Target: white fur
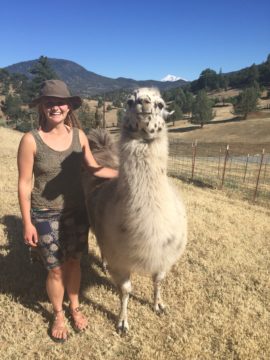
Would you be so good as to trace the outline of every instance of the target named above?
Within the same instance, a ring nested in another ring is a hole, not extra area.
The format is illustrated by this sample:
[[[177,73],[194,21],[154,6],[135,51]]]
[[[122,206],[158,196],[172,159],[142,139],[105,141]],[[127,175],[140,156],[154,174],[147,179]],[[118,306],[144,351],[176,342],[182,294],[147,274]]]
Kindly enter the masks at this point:
[[[131,290],[130,277],[131,272],[147,273],[152,275],[154,281],[155,293],[154,306],[157,312],[164,310],[159,288],[162,279],[183,252],[187,237],[187,228],[185,208],[179,196],[170,185],[167,176],[167,164],[168,150],[167,133],[164,118],[165,104],[157,89],[142,88],[137,90],[128,101],[129,107],[126,112],[122,127],[120,143],[120,157],[119,178],[104,183],[99,189],[94,191],[94,196],[88,193],[87,203],[90,219],[93,225],[95,234],[102,253],[108,263],[109,270],[114,280],[121,290],[121,309],[119,319],[118,328],[124,331],[128,330],[127,313],[127,306],[128,296]]]

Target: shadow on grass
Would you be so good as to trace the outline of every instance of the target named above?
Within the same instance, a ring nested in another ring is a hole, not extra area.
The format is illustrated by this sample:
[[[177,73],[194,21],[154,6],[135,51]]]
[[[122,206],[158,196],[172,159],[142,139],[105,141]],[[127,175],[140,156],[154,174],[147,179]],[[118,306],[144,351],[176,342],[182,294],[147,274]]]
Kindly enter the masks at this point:
[[[174,128],[172,129],[168,128],[168,132],[171,133],[183,133],[193,131],[201,128],[201,127],[199,124],[198,126],[194,125],[192,126],[191,126],[183,128]]]
[[[120,303],[120,297],[119,292],[116,285],[112,281],[108,272],[104,273],[103,271],[101,259],[92,253],[82,258],[82,276],[81,289],[83,294],[86,292],[83,292],[91,287],[102,286],[107,290],[117,294],[119,297],[119,305]],[[119,316],[113,313],[104,306],[104,304],[100,304],[95,302],[88,297],[83,295],[82,298],[83,302],[93,307],[93,309],[97,310],[107,317],[108,319],[116,324]],[[133,299],[138,302],[142,305],[152,308],[152,304],[151,304],[146,300],[141,298],[134,294],[130,294],[130,299]]]
[[[227,119],[217,120],[212,121],[214,122],[209,122],[206,124],[210,125],[213,125],[223,123],[231,123],[244,121],[243,117],[239,116],[235,116],[235,117]]]
[[[216,189],[217,187],[202,180],[196,179],[192,179],[184,176],[172,174],[170,174],[170,177],[181,180],[182,181],[186,183],[190,184],[190,183],[198,187],[203,188]]]
[[[21,218],[13,215],[5,215],[0,220],[5,228],[4,230],[7,236],[8,242],[2,249],[0,256],[0,293],[11,295],[11,297],[24,306],[42,315],[45,319],[49,319],[50,315],[46,309],[39,303],[48,299],[45,290],[46,271],[39,263],[31,264],[30,260],[29,249],[24,244],[22,236],[22,223]]]
[[[182,127],[176,128],[172,128],[174,129],[168,128],[168,132],[171,133],[184,133],[192,131],[199,129],[202,129],[200,125],[192,125],[187,127],[181,128]],[[228,119],[216,120],[205,123],[205,125],[212,125],[224,123],[232,123],[239,122],[243,121],[243,117],[237,116]]]
[[[7,236],[8,244],[0,246],[1,253],[0,256],[0,293],[9,295],[19,303],[25,307],[34,311],[42,316],[47,322],[51,322],[51,313],[41,305],[41,302],[48,302],[48,299],[45,287],[47,272],[42,263],[37,261],[31,264],[29,251],[28,247],[24,244],[22,236],[22,223],[21,218],[13,215],[6,215],[0,218],[0,223],[4,225],[4,230]],[[82,261],[82,270],[81,293],[84,294],[86,290],[92,287],[102,286],[113,292],[117,292],[117,289],[110,279],[108,274],[101,274],[102,264],[100,259],[92,253],[88,254],[84,254]],[[81,300],[103,314],[115,324],[118,317],[105,307],[103,303],[99,304],[85,296],[81,295]],[[134,295],[130,296],[143,305],[148,305],[150,304]]]

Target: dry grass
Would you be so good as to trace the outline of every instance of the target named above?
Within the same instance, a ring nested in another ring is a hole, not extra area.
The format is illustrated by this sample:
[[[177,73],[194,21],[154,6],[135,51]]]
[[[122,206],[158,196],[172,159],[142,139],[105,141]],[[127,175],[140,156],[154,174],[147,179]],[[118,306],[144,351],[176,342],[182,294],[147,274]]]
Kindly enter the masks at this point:
[[[206,144],[210,147],[212,143],[217,143],[230,144],[235,148],[238,143],[242,154],[254,154],[261,151],[263,147],[268,153],[270,150],[270,111],[263,111],[251,114],[247,120],[234,119],[231,113],[231,118],[227,118],[224,108],[221,108],[217,110],[216,119],[202,128],[200,126],[191,124],[187,121],[180,121],[176,122],[174,127],[169,126],[169,135],[174,138],[181,137],[182,142],[191,142],[197,140],[199,144]]]
[[[21,222],[17,203],[16,186],[16,151],[21,134],[0,127],[1,176],[0,181],[1,196],[0,207],[0,337],[1,359],[104,359],[108,360],[177,359],[270,359],[269,325],[270,305],[269,269],[270,257],[270,233],[269,210],[225,197],[223,193],[207,189],[202,189],[173,180],[176,186],[180,188],[187,205],[189,224],[189,241],[185,254],[167,277],[164,284],[163,293],[169,309],[168,315],[160,317],[156,316],[151,309],[152,299],[152,287],[149,278],[133,276],[133,295],[130,300],[129,309],[131,331],[126,337],[120,337],[115,330],[115,322],[118,309],[118,296],[109,278],[101,273],[98,252],[93,237],[89,238],[90,252],[83,261],[82,300],[84,310],[90,321],[89,329],[84,334],[76,335],[70,327],[71,337],[64,345],[54,344],[47,335],[51,311],[44,288],[45,272],[38,264],[31,265],[21,239]]]

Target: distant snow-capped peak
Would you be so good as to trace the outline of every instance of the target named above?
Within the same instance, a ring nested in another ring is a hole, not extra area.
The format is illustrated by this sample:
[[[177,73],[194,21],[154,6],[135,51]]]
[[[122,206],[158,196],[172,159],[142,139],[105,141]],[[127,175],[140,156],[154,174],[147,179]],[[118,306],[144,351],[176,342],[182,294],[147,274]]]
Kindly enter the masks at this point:
[[[173,75],[169,74],[167,75],[163,78],[162,77],[161,81],[169,81],[173,82],[179,80],[185,80],[180,77]]]

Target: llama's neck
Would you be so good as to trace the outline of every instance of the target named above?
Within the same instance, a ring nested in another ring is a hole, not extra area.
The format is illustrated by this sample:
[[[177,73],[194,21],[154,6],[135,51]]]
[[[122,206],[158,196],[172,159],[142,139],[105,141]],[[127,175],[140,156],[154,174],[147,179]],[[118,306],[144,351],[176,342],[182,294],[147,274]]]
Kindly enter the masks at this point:
[[[168,151],[167,136],[166,136],[153,140],[152,142],[146,143],[136,139],[129,139],[122,138],[120,144],[120,165],[118,182],[120,191],[125,194],[125,197],[129,203],[135,204],[137,199],[140,197],[156,198],[156,196],[166,188],[167,178],[167,163]]]

